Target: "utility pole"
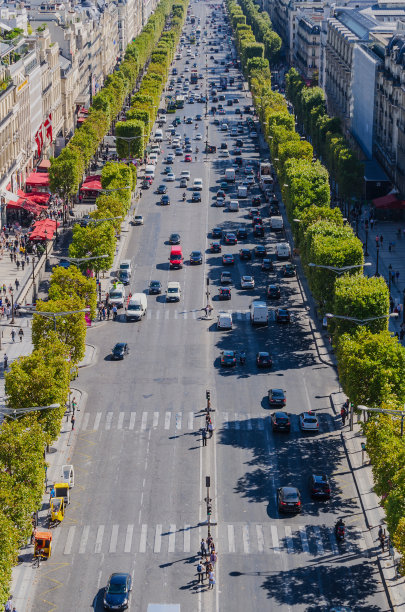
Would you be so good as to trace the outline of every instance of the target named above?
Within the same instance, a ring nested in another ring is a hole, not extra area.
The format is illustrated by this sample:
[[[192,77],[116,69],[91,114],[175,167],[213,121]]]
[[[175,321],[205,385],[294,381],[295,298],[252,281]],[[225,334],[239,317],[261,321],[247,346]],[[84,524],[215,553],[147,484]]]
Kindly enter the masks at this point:
[[[210,497],[210,476],[206,476],[206,485],[207,493],[205,499],[206,505],[207,517],[208,537],[212,536],[211,535],[211,524],[212,504],[212,500]]]

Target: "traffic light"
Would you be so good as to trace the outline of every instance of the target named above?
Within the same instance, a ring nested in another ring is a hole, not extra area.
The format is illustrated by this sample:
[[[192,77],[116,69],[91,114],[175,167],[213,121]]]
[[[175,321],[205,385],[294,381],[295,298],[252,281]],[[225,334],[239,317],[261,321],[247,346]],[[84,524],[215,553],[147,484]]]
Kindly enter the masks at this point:
[[[212,514],[212,505],[211,503],[207,503],[207,516],[211,516]]]
[[[206,398],[209,402],[210,398],[210,390],[206,390]]]

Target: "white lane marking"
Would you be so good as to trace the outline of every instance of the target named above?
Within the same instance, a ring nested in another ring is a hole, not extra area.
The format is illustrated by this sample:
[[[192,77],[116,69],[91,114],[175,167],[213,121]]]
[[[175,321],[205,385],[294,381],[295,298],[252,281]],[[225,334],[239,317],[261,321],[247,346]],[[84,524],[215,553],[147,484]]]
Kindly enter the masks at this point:
[[[141,431],[145,431],[146,430],[148,414],[147,412],[143,412],[142,417],[141,427]]]
[[[142,524],[140,541],[139,550],[140,553],[144,553],[146,552],[147,534],[147,524]]]
[[[112,411],[108,411],[106,415],[105,430],[110,430],[111,428],[112,420],[113,416],[113,412]]]
[[[305,528],[304,526],[299,526],[299,530],[302,546],[304,554],[305,553],[309,553],[309,546]]]
[[[64,550],[64,554],[67,555],[71,553],[71,551],[75,534],[76,527],[72,525],[69,529],[67,538]]]
[[[321,554],[320,555],[324,554],[324,549],[322,540],[321,533],[319,526],[314,526],[313,529],[315,535],[315,539],[317,550],[317,554]]]
[[[156,319],[160,319],[160,310],[157,310],[155,314],[156,315]]]
[[[131,412],[129,427],[129,430],[133,430],[135,426],[136,414],[136,412]]]
[[[229,427],[228,413],[226,412],[224,412],[223,415],[223,425],[224,429],[228,429]]]
[[[183,314],[183,318],[186,319],[188,318],[188,312],[185,311]]]
[[[121,430],[123,427],[123,423],[125,414],[124,412],[120,412],[119,415],[117,427],[118,430]]]
[[[242,529],[242,536],[244,552],[247,555],[250,551],[249,529],[248,525],[244,525]]]
[[[90,414],[91,413],[86,413],[84,416],[83,422],[81,428],[83,429],[81,430],[86,430],[89,422]]]
[[[280,553],[279,540],[278,536],[277,527],[276,525],[271,525],[271,530],[272,546],[274,553],[278,554]]]
[[[285,536],[287,548],[288,553],[290,554],[294,552],[293,541],[292,535],[292,531],[290,526],[285,526]]]
[[[239,430],[241,424],[239,418],[239,414],[237,413],[235,413],[234,420],[234,425],[235,429]]]
[[[165,422],[164,427],[167,431],[170,428],[171,412],[166,412],[165,417]]]
[[[159,412],[154,412],[153,421],[153,426],[154,428],[158,426],[159,416]]]
[[[101,551],[102,544],[104,532],[104,525],[100,525],[98,528],[96,538],[94,553],[100,553]]]
[[[168,553],[173,553],[175,549],[175,543],[176,529],[176,525],[170,525],[169,532]]]
[[[177,430],[181,429],[182,423],[182,413],[180,412],[181,413],[176,413],[176,430]]]
[[[177,320],[178,318],[178,312],[176,309],[174,312],[174,319]]]
[[[194,413],[191,411],[190,410],[188,417],[188,429],[190,430],[194,429],[193,428]]]
[[[124,552],[127,553],[131,552],[132,540],[133,535],[134,525],[130,524],[127,527],[125,542],[124,547]]]
[[[228,541],[229,553],[234,553],[235,551],[235,543],[234,526],[232,525],[228,525]]]
[[[162,526],[163,525],[160,524],[156,525],[154,543],[154,553],[160,553],[161,547],[161,540]]]
[[[99,411],[96,415],[95,421],[94,423],[93,430],[98,430],[100,424],[102,413],[100,412]]]
[[[264,551],[264,537],[263,526],[261,525],[256,525],[256,531],[258,548],[258,552],[263,553]]]
[[[118,536],[119,525],[115,524],[114,524],[112,528],[112,532],[111,534],[109,551],[110,553],[114,553],[116,552]]]
[[[185,553],[189,553],[191,549],[191,532],[190,525],[184,525],[184,551]]]
[[[247,415],[247,420],[245,421],[247,429],[248,430],[252,430],[252,425],[251,416],[248,412]]]
[[[152,316],[152,312],[149,310],[148,310],[146,315],[146,319],[149,320],[151,320]]]
[[[165,319],[168,320],[170,315],[170,311],[167,309],[165,312]],[[175,317],[176,319],[176,316]]]
[[[192,317],[193,319],[197,319],[197,313],[196,311],[192,311]]]
[[[88,539],[90,530],[90,526],[85,526],[84,528],[80,539],[79,554],[84,554],[85,552]]]

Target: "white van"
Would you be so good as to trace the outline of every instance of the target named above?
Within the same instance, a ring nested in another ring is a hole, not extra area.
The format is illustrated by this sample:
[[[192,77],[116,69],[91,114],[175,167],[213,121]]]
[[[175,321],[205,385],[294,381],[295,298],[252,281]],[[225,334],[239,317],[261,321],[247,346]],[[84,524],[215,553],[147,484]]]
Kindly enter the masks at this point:
[[[119,266],[119,271],[126,271],[131,278],[132,273],[131,260],[129,259],[125,259],[127,260],[122,260]]]
[[[263,301],[254,301],[250,306],[250,319],[252,325],[268,325],[268,310],[267,303]]]
[[[144,174],[145,178],[150,178],[154,179],[155,177],[155,166],[151,164],[147,164],[145,168],[145,172]]]
[[[228,207],[229,211],[235,212],[239,211],[239,204],[238,200],[230,200],[229,205]]]
[[[157,129],[155,133],[154,140],[157,142],[162,142],[163,140],[163,131],[161,129]],[[162,120],[161,117],[160,120]]]
[[[109,302],[113,307],[114,305],[118,308],[123,308],[125,301],[125,289],[123,284],[117,283],[111,289],[109,293]]]
[[[137,320],[141,320],[145,315],[147,311],[147,299],[145,294],[141,293],[135,293],[131,298],[128,303],[126,313],[126,321]]]
[[[203,187],[203,182],[201,178],[195,178],[193,184],[193,190],[198,191],[202,191]]]
[[[284,229],[283,220],[281,216],[272,216],[270,219],[270,227],[273,231],[278,232],[283,230]]]
[[[172,282],[168,282],[166,293],[166,302],[173,302],[171,301],[179,302],[181,297],[181,290],[180,283],[176,281],[170,281]]]
[[[149,154],[148,159],[149,162],[152,166],[152,164],[156,166],[158,159],[158,154],[154,152]]]
[[[237,194],[238,198],[242,198],[243,199],[247,198],[248,192],[248,191],[247,187],[243,185],[239,185],[237,188]]]
[[[291,254],[291,252],[289,244],[285,242],[281,242],[276,244],[276,254],[278,259],[289,259]]]
[[[227,168],[225,171],[225,181],[230,182],[234,182],[235,180],[235,169],[233,168]]]

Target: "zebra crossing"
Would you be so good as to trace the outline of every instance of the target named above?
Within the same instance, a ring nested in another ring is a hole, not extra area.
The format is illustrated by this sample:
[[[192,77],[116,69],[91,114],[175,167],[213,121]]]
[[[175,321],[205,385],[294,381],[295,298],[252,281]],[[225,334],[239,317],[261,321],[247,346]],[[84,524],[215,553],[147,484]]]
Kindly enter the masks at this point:
[[[128,412],[122,411],[106,411],[108,412],[85,413],[81,422],[77,424],[79,431],[95,431],[102,430],[131,431],[140,433],[156,429],[162,429],[168,431],[175,431],[186,430],[191,431],[200,429],[204,424],[202,412],[197,414],[192,411],[167,411],[163,412],[133,411]],[[249,432],[250,431],[263,431],[271,427],[270,417],[253,417],[248,413],[236,413],[223,412],[214,416],[213,420],[217,432],[229,430]],[[334,432],[338,427],[332,415],[326,413],[318,415],[320,433]],[[300,432],[298,415],[290,415],[291,432]]]
[[[347,527],[345,543],[338,545],[335,539],[333,526],[317,525],[289,525],[269,523],[265,524],[221,524],[216,540],[218,553],[223,554],[253,555],[277,555],[304,554],[320,558],[325,555],[360,554],[367,557],[368,547],[360,526]],[[169,554],[198,553],[201,535],[197,526],[186,524],[179,526],[172,524],[167,525],[131,524],[125,525],[113,524],[111,525],[65,525],[54,533],[54,546],[65,555],[104,554],[129,554],[142,553]]]
[[[205,314],[201,309],[185,310],[174,309],[170,307],[159,309],[148,309],[145,316],[146,320],[175,320],[200,319]],[[250,320],[250,311],[248,310],[235,311],[218,307],[218,312],[226,312],[231,314],[233,321]]]

